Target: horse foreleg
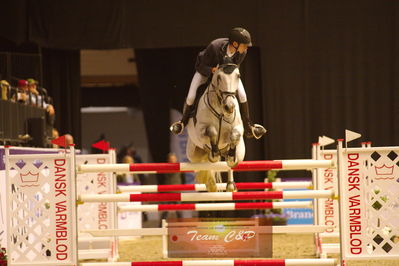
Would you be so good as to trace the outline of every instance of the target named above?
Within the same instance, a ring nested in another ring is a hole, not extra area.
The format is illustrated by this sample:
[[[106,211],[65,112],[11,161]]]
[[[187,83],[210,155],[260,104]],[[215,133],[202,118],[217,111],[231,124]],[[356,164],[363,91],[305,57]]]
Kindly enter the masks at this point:
[[[230,169],[228,172],[228,178],[226,187],[226,191],[229,192],[236,192],[237,190],[237,188],[235,184],[233,174],[233,170]]]
[[[217,141],[218,135],[217,129],[214,126],[210,126],[206,128],[205,133],[205,137],[206,135],[209,139],[211,148],[208,158],[210,162],[216,162],[220,161],[220,150],[219,150]]]
[[[207,160],[208,152],[198,147],[193,143],[189,137],[187,142],[186,149],[186,154],[190,162],[198,163],[196,162],[204,162]]]
[[[237,165],[239,161],[237,155],[237,153],[236,148],[239,143],[242,136],[239,129],[236,127],[232,129],[230,136],[230,146],[227,155],[227,164],[231,167],[233,167]]]

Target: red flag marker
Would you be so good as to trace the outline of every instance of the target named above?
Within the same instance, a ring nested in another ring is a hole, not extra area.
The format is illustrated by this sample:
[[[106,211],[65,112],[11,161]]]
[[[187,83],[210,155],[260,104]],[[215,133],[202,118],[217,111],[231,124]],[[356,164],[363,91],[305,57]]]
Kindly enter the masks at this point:
[[[59,146],[60,147],[66,147],[66,138],[64,134],[63,136],[61,136],[51,141],[51,143]]]
[[[103,151],[108,151],[110,148],[110,143],[104,140],[102,140],[98,142],[93,144],[92,145],[93,148],[96,148]]]

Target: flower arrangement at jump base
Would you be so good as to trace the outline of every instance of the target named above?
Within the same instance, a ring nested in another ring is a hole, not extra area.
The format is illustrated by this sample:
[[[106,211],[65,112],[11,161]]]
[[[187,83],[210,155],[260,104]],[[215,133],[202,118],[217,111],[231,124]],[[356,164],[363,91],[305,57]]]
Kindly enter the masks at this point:
[[[5,248],[1,248],[0,251],[0,266],[7,266],[7,257],[6,250]]]
[[[257,215],[255,216],[261,218],[266,218],[271,219],[272,225],[286,225],[289,217],[287,214],[284,214],[282,209],[264,209],[263,214]],[[276,182],[277,171],[275,170],[269,170],[267,173],[267,180],[264,182]],[[267,200],[267,202],[279,201],[281,200]],[[268,191],[274,191],[274,189],[268,189]]]

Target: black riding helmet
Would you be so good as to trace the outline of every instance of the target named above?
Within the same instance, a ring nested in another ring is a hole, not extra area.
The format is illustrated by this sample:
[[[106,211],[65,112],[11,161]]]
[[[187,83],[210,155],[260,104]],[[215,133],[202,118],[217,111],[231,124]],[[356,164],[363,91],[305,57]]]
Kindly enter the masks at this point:
[[[229,42],[232,43],[235,41],[238,43],[248,44],[248,46],[252,46],[251,37],[249,32],[245,29],[240,27],[236,27],[231,30],[229,36]]]

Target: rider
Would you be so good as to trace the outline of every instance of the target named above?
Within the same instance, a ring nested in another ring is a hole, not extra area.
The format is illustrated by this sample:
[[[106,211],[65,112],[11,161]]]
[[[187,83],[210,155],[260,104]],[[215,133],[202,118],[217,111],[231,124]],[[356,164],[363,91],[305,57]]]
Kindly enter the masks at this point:
[[[180,134],[187,124],[194,107],[198,87],[207,82],[208,78],[216,71],[217,67],[225,62],[230,62],[239,65],[242,63],[247,53],[247,49],[252,45],[250,33],[245,28],[237,27],[231,30],[228,38],[220,38],[211,42],[206,49],[202,51],[198,54],[195,67],[196,71],[192,80],[183,110],[183,115],[181,120],[172,124],[170,130],[175,134]],[[254,125],[251,121],[249,114],[249,109],[246,94],[241,79],[239,80],[238,93],[237,91],[244,126],[245,134],[248,138],[254,137],[259,139],[266,131],[261,125]]]

